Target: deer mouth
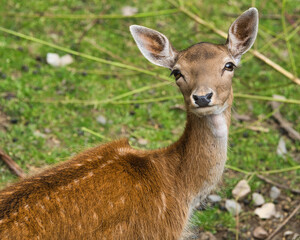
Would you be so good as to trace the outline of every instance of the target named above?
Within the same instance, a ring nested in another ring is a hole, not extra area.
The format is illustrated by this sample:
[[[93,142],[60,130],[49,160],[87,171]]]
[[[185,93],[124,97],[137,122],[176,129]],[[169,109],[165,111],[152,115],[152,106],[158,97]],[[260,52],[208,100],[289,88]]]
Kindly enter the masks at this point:
[[[204,107],[195,107],[191,109],[191,113],[192,112],[197,115],[200,116],[212,115],[221,114],[228,106],[227,102],[223,103],[225,104],[217,104],[211,105]]]

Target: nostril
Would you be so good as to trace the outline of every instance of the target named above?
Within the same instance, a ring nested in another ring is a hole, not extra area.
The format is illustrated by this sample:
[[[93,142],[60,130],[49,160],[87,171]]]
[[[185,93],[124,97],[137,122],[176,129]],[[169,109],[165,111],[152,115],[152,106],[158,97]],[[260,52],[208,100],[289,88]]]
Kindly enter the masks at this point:
[[[212,96],[213,96],[213,92],[210,93],[205,96],[206,99],[211,100]]]
[[[196,104],[200,107],[207,107],[211,101],[212,95],[213,97],[213,92],[209,93],[205,95],[201,96],[196,95],[192,95],[193,99],[194,99],[195,103]]]
[[[194,95],[192,96],[195,101],[196,101],[200,98],[196,95]]]

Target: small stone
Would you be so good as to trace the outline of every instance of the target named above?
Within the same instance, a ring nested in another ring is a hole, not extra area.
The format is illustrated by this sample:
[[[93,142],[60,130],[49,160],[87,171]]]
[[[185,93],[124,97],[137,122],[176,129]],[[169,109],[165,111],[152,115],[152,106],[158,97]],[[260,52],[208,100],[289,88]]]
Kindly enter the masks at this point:
[[[20,121],[18,119],[14,118],[13,117],[10,121],[11,124],[16,124]]]
[[[300,239],[300,235],[297,233],[295,233],[292,238],[292,240],[299,240]]]
[[[28,72],[29,71],[29,67],[25,65],[22,65],[21,70],[24,72]]]
[[[43,60],[44,59],[40,56],[36,56],[35,60],[39,62],[42,62]]]
[[[50,65],[56,67],[60,66],[60,58],[58,54],[54,53],[47,53],[46,62]]]
[[[241,208],[240,204],[235,201],[236,200],[231,200],[227,199],[225,203],[225,206],[228,212],[229,212],[233,215],[235,216],[239,214],[241,212]]]
[[[225,208],[225,203],[221,202],[220,201],[219,208],[221,211],[227,211],[226,206]]]
[[[289,212],[290,208],[291,207],[287,204],[285,204],[282,206],[282,210],[286,212]]]
[[[268,219],[274,216],[276,216],[276,212],[275,205],[272,203],[267,203],[263,205],[261,206],[263,207],[257,208],[255,209],[254,213],[260,217],[258,218],[264,219]]]
[[[60,58],[60,62],[59,66],[65,66],[70,64],[73,63],[73,59],[71,55],[67,54],[68,55],[65,55]]]
[[[265,202],[264,198],[261,194],[257,193],[253,193],[252,196],[252,198],[254,206],[260,206],[264,204]]]
[[[126,6],[124,7],[123,7],[121,11],[122,11],[122,15],[125,16],[131,16],[137,13],[138,11],[138,9],[136,7]]]
[[[80,136],[84,136],[84,131],[83,131],[80,129],[77,130],[77,135]]]
[[[221,201],[222,200],[220,196],[218,195],[212,194],[208,196],[209,201],[213,203],[217,203]]]
[[[130,116],[134,116],[135,115],[135,111],[131,111],[129,112]]]
[[[250,204],[250,200],[246,198],[245,199],[244,198],[242,202],[245,204],[243,205],[247,205],[246,206]]]
[[[277,155],[282,156],[284,156],[287,152],[285,141],[283,137],[280,137],[280,138],[277,148],[276,153],[277,151]]]
[[[283,235],[285,236],[283,237],[286,237],[291,235],[295,232],[293,232],[289,230],[287,231],[285,231]]]
[[[97,122],[103,125],[104,125],[108,122],[107,121],[105,117],[101,115],[99,115],[96,119]]]
[[[258,227],[256,227],[253,232],[253,237],[257,239],[264,239],[268,236],[268,232],[260,226]]]
[[[243,135],[244,138],[248,138],[249,137],[249,133],[248,132],[244,132]]]
[[[275,200],[276,199],[279,197],[281,192],[280,189],[279,189],[275,186],[273,186],[270,191],[270,195],[271,199]]]
[[[246,180],[242,180],[238,182],[238,183],[232,191],[233,196],[239,200],[245,198],[251,191],[251,189]]]
[[[148,140],[146,139],[140,138],[138,141],[139,144],[142,145],[147,145],[148,144]]]
[[[277,213],[276,211],[275,218],[280,219],[284,217],[283,214],[282,214],[278,211]]]
[[[2,79],[6,79],[6,77],[7,77],[5,73],[0,72],[0,76]]]

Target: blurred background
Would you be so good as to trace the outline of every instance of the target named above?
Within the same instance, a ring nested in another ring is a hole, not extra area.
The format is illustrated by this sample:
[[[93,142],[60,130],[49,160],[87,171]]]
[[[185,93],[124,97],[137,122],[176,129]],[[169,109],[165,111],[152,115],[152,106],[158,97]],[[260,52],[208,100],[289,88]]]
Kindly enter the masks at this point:
[[[185,124],[185,115],[182,98],[168,70],[152,65],[140,53],[129,32],[129,25],[137,24],[158,30],[168,37],[176,49],[180,50],[198,42],[224,43],[229,26],[242,12],[253,6],[261,13],[258,36],[252,51],[245,54],[235,74],[233,85],[235,95],[229,141],[228,159],[223,181],[204,206],[197,210],[191,222],[200,239],[281,239],[296,239],[300,231],[299,201],[300,171],[300,82],[299,78],[300,46],[300,2],[293,0],[235,0],[225,1],[191,0],[187,1],[169,0],[96,1],[76,0],[61,1],[57,0],[35,1],[0,0],[0,149],[28,175],[36,173],[48,166],[68,159],[73,155],[87,148],[116,138],[128,137],[133,147],[148,149],[164,147],[177,140],[182,132]],[[0,184],[1,188],[19,179],[0,158]],[[267,208],[265,202],[270,207],[267,218],[259,213]],[[291,220],[277,231],[278,226],[290,216]],[[239,195],[240,185],[247,190],[245,195]]]

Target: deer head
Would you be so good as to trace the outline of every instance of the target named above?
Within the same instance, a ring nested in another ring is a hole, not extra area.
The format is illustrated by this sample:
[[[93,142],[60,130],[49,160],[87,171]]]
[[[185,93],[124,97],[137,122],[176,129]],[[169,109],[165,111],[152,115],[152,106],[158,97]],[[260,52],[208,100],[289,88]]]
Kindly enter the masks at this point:
[[[258,13],[256,8],[250,8],[234,21],[234,23],[230,26],[226,43],[223,45],[201,42],[181,51],[177,51],[171,44],[166,36],[154,30],[144,27],[136,25],[131,25],[130,30],[132,35],[142,53],[151,63],[164,67],[169,68],[174,76],[177,84],[183,94],[187,110],[199,116],[219,114],[232,104],[232,78],[234,74],[234,70],[240,61],[242,55],[250,49],[256,38],[258,27]]]

